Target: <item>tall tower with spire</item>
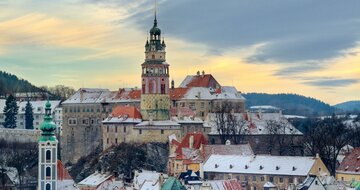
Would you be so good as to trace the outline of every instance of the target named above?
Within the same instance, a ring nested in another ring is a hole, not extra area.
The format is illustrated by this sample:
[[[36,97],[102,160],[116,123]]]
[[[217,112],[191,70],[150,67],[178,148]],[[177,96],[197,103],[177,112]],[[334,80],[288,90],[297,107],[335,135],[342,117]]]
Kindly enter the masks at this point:
[[[144,120],[170,120],[169,111],[170,107],[169,84],[169,65],[166,61],[166,54],[165,50],[166,46],[164,41],[161,37],[161,31],[159,27],[158,29],[158,24],[156,16],[156,9],[155,12],[155,16],[153,26],[149,31],[150,37],[146,42],[145,47],[145,61],[142,65],[142,78],[141,113]]]
[[[57,190],[57,156],[58,142],[55,135],[56,128],[56,124],[53,122],[52,118],[51,109],[51,105],[48,100],[45,106],[45,114],[43,123],[40,125],[40,129],[42,132],[38,142],[39,146],[38,174],[38,190]]]

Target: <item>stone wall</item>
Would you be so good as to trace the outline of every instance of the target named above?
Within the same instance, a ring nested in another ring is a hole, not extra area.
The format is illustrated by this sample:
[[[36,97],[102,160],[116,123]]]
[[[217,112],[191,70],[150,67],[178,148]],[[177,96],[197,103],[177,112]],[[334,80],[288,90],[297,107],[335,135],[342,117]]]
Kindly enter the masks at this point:
[[[41,134],[41,131],[39,130],[32,130],[20,129],[16,129],[0,128],[0,140],[4,140],[8,142],[19,142],[23,143],[34,142],[38,142],[38,140]]]

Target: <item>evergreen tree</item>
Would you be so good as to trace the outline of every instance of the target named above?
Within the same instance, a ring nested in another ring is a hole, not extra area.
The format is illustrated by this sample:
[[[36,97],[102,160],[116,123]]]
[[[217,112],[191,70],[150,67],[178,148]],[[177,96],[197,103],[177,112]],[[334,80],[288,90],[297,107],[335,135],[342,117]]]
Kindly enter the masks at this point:
[[[18,108],[15,97],[13,95],[9,95],[6,100],[5,105],[4,111],[5,115],[5,119],[4,126],[6,128],[16,128],[16,117],[18,113]]]
[[[27,100],[27,103],[25,107],[25,129],[32,129],[34,128],[33,123],[34,118],[33,115],[33,109],[31,104],[29,100]]]

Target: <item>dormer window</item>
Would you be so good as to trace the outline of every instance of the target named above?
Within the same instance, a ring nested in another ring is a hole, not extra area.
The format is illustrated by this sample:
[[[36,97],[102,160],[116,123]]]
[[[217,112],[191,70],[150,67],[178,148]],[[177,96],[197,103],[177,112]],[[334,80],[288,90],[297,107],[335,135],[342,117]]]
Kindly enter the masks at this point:
[[[349,167],[350,166],[346,166],[345,169],[345,171],[347,171]]]
[[[231,165],[230,163],[230,169],[234,168],[233,167],[232,163]]]
[[[281,168],[278,166],[276,166],[276,170],[279,170]]]
[[[259,168],[261,171],[263,168],[263,166],[261,164]]]
[[[297,169],[294,165],[292,168],[292,171],[295,171]]]
[[[220,166],[217,164],[215,164],[215,168],[218,168]]]
[[[248,169],[250,167],[247,165],[245,165],[245,169]]]

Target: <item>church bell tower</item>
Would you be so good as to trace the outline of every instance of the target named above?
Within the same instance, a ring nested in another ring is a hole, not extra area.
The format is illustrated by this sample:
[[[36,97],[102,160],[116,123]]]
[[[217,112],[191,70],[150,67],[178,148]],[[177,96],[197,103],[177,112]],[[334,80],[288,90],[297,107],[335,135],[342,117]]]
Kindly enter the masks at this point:
[[[141,109],[141,113],[144,120],[170,120],[169,111],[170,107],[169,84],[169,65],[166,61],[166,54],[165,50],[166,46],[164,41],[161,37],[161,31],[158,26],[156,15],[156,10],[155,15],[153,26],[150,30],[149,34],[150,39],[147,40],[145,46],[145,61],[142,65],[142,72]]]
[[[55,135],[56,126],[52,119],[51,109],[51,105],[48,100],[45,106],[45,114],[43,123],[40,125],[40,129],[42,132],[38,142],[39,146],[38,174],[38,190],[57,190],[57,154],[58,142]]]

